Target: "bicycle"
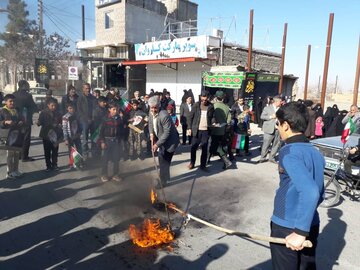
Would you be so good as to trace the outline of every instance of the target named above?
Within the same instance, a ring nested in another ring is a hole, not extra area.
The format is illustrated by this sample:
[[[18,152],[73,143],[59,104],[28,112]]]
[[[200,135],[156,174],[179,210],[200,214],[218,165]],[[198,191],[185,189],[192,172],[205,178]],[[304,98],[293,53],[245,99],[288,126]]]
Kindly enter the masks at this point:
[[[350,200],[358,200],[360,197],[360,191],[357,189],[360,188],[360,175],[350,174],[346,172],[343,168],[344,162],[348,159],[349,153],[350,148],[343,148],[340,159],[339,158],[339,163],[334,171],[325,170],[324,177],[324,189],[323,201],[320,206],[323,207],[331,207],[335,205],[339,202],[341,193],[346,191],[350,196]]]

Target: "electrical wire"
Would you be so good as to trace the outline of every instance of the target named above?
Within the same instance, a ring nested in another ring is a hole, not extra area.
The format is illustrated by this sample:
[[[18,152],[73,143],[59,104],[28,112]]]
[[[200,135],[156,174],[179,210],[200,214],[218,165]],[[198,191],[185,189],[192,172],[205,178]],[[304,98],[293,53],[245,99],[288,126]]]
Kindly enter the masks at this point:
[[[76,43],[75,41],[62,30],[61,27],[58,26],[56,22],[54,22],[54,20],[47,14],[48,13],[44,11],[44,15],[57,27],[55,28],[59,28],[57,29],[64,34],[68,39],[74,43]]]
[[[63,26],[67,30],[71,33],[77,36],[80,36],[81,34],[81,33],[74,29],[69,25],[64,22],[63,20],[58,17],[52,12],[50,11],[46,8],[45,10],[44,8],[44,13],[45,11],[49,14],[47,15],[51,15],[56,22],[57,20],[57,23]]]

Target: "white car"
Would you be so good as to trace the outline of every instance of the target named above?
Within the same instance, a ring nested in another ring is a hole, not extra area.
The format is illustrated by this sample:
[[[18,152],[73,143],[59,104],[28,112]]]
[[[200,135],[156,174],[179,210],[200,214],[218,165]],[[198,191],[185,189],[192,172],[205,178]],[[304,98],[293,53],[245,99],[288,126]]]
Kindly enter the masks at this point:
[[[49,90],[43,87],[33,87],[35,88],[30,88],[29,92],[33,97],[34,100],[36,104],[40,110],[44,108],[45,103],[46,93]]]

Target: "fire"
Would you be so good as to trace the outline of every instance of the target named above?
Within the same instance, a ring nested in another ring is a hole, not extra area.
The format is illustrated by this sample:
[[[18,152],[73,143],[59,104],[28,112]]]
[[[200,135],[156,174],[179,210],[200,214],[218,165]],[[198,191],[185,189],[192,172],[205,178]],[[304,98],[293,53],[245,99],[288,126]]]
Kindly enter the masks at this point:
[[[135,225],[131,224],[129,228],[129,233],[133,243],[141,247],[146,247],[157,246],[163,244],[170,243],[174,238],[174,233],[170,229],[169,225],[162,228],[159,219],[154,220],[146,219],[142,225],[141,229],[138,229]]]
[[[154,204],[156,202],[157,198],[157,194],[152,188],[151,191],[151,195],[150,196],[152,204]]]

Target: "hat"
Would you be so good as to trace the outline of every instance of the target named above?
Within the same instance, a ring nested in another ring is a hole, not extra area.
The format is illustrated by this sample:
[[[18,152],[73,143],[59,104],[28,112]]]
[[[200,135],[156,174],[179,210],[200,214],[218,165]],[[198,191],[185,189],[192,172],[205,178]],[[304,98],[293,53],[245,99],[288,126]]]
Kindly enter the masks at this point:
[[[215,96],[215,97],[223,99],[221,98],[224,98],[224,92],[222,91],[216,91]]]
[[[170,104],[168,106],[167,104],[166,110],[173,110],[174,108],[174,106]]]

